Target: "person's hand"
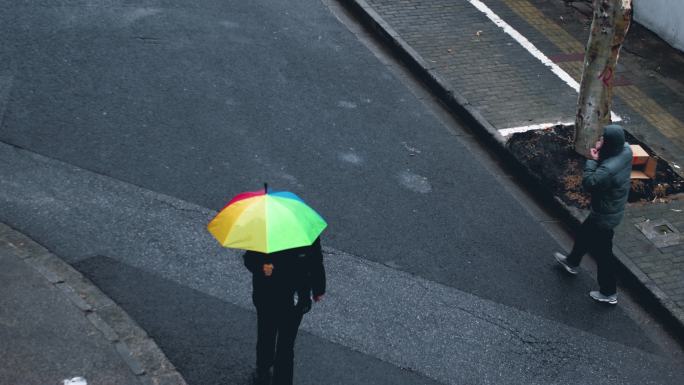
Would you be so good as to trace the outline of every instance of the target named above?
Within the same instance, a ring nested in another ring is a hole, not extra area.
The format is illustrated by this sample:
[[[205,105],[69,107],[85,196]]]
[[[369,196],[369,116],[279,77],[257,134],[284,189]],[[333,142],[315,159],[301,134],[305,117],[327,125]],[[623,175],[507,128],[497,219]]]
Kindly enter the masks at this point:
[[[273,265],[273,264],[268,263],[270,264],[265,264],[262,266],[262,270],[264,274],[266,277],[270,277],[272,274],[274,266]]]
[[[601,136],[596,143],[594,147],[590,149],[590,156],[592,160],[598,161],[600,156],[600,148],[601,150],[603,143],[604,145],[604,140],[603,136]]]
[[[591,148],[590,151],[590,155],[592,160],[598,161],[599,159],[599,149],[595,148]]]
[[[317,295],[313,297],[314,301],[317,302],[321,301],[323,298],[323,294],[319,295]]]
[[[594,147],[596,150],[600,150],[604,142],[604,140],[603,136],[601,136],[596,143]]]

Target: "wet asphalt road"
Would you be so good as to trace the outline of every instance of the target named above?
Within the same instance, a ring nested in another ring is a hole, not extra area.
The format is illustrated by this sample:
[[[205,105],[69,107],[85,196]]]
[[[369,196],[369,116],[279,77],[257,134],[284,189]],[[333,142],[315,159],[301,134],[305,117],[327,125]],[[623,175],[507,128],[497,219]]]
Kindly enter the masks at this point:
[[[254,314],[227,280],[238,279],[232,252],[218,249],[203,231],[205,221],[233,195],[269,183],[274,189],[293,190],[319,210],[331,225],[324,236],[328,260],[338,254],[367,268],[364,274],[350,275],[343,264],[331,272],[346,284],[331,283],[330,304],[319,308],[318,323],[305,324],[298,345],[298,376],[302,383],[376,384],[473,383],[573,383],[580,379],[604,383],[679,383],[682,365],[670,362],[624,309],[596,307],[585,295],[595,285],[589,273],[568,280],[549,259],[559,246],[532,215],[500,184],[464,144],[461,131],[449,131],[320,1],[195,1],[102,1],[0,2],[0,147],[0,220],[23,231],[81,270],[135,318],[153,336],[191,385],[244,381],[253,362]],[[409,273],[431,290],[447,290],[443,298],[460,298],[456,303],[433,302],[429,296],[410,306],[383,307],[384,298],[372,295],[398,283],[393,271]],[[461,342],[426,336],[414,343],[426,345],[419,349],[393,341],[392,335],[418,334],[421,327],[465,337]],[[367,318],[345,314],[345,297],[365,299]],[[417,324],[399,319],[420,309],[419,314],[444,314]],[[433,345],[435,353],[463,347],[443,362],[424,348]],[[621,362],[593,367],[593,356]],[[520,341],[530,341],[531,355],[517,347]],[[512,321],[491,323],[510,313]],[[482,333],[488,325],[499,325],[490,333]],[[502,337],[486,342],[485,334]],[[471,360],[480,353],[485,361]]]

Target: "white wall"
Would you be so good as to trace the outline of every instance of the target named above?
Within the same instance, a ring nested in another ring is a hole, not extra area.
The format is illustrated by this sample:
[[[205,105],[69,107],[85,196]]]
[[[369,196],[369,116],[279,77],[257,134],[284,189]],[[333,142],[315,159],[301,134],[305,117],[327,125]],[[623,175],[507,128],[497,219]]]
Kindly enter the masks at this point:
[[[684,51],[684,0],[633,0],[633,5],[634,19],[638,22],[657,34],[673,46]]]

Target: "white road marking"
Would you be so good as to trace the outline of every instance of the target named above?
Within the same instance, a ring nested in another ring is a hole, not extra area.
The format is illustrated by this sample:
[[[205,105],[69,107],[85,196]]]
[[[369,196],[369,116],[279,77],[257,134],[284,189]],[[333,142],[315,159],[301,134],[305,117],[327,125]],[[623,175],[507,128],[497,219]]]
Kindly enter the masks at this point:
[[[557,122],[553,123],[546,123],[524,126],[502,129],[498,130],[501,135],[505,137],[511,135],[515,133],[520,133],[534,130],[538,130],[547,128],[552,127],[558,125],[569,126],[574,124],[574,122]]]
[[[496,14],[487,6],[479,0],[466,0],[484,14],[507,34],[510,36],[531,54],[540,61],[569,86],[579,93],[580,88],[580,84],[576,81],[566,72],[543,53],[526,38]],[[618,122],[622,121],[621,117],[613,112],[611,112],[611,118],[613,122]]]
[[[567,84],[578,92],[580,87],[579,83],[573,79],[570,75],[552,61],[537,48],[526,38],[492,11],[492,10],[479,0],[466,0],[469,2],[475,7],[483,13],[506,33],[512,37],[522,46],[535,57],[548,67],[560,78]]]
[[[75,377],[71,379],[67,379],[63,380],[63,385],[87,385],[87,382],[85,378],[81,377]]]

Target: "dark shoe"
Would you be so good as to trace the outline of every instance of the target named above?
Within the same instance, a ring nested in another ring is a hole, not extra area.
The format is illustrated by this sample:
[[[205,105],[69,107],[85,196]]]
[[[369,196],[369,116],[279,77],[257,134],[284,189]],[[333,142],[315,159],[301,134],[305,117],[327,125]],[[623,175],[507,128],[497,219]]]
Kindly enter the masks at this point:
[[[567,260],[567,256],[564,255],[558,252],[554,252],[554,256],[558,263],[562,265],[567,272],[574,275],[578,274],[578,272],[577,267],[574,267],[568,264]]]
[[[257,369],[253,374],[253,385],[270,385],[271,383],[271,374],[270,369]]]
[[[615,294],[607,296],[603,294],[599,291],[592,291],[588,294],[592,297],[591,298],[598,302],[605,303],[613,305],[617,305],[617,294]]]

